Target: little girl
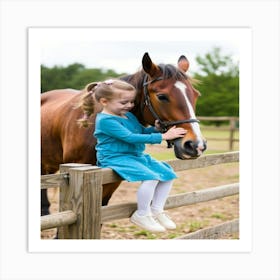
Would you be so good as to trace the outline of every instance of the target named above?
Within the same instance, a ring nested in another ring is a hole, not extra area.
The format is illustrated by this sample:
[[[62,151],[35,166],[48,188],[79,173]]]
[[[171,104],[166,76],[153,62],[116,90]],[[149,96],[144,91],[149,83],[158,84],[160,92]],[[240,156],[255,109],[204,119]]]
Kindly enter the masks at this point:
[[[167,229],[175,229],[176,225],[166,214],[163,210],[167,198],[172,186],[173,179],[177,177],[173,170],[168,164],[156,160],[144,153],[146,143],[160,143],[164,140],[170,140],[184,136],[186,132],[183,128],[172,127],[165,133],[160,133],[158,121],[155,122],[155,127],[146,127],[142,126],[134,115],[129,112],[134,106],[134,100],[136,96],[136,91],[134,87],[126,82],[119,80],[108,80],[104,82],[91,84],[87,88],[94,95],[96,100],[102,105],[103,110],[97,114],[95,130],[94,135],[97,139],[96,152],[97,150],[97,165],[103,168],[111,168],[124,179],[130,182],[135,181],[142,181],[137,193],[137,209],[130,218],[131,222],[147,230],[157,232],[163,232]]]

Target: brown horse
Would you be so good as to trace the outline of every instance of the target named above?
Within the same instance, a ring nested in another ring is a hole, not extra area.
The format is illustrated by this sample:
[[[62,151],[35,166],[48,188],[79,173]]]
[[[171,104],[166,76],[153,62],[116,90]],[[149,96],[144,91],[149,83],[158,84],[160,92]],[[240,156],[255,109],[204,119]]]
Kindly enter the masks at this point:
[[[142,60],[143,69],[135,74],[122,77],[121,78],[134,86],[138,92],[132,112],[143,125],[153,125],[156,119],[160,122],[163,131],[174,125],[183,127],[187,130],[187,134],[182,138],[178,139],[173,142],[176,157],[180,159],[187,159],[200,156],[206,148],[206,143],[201,134],[198,122],[195,115],[195,106],[199,93],[192,85],[190,80],[183,71],[172,65],[154,64],[147,53],[145,53]],[[41,175],[55,173],[59,168],[59,164],[71,162],[96,164],[96,159],[95,146],[96,140],[93,136],[95,116],[101,110],[100,106],[96,101],[94,104],[94,113],[91,117],[90,122],[94,124],[88,128],[82,128],[77,125],[77,120],[81,118],[83,114],[82,109],[76,106],[85,92],[85,90],[80,91],[68,89],[63,89],[46,92],[41,95]],[[103,186],[103,197],[102,204],[106,205],[114,192],[121,182],[109,184]],[[45,215],[49,213],[48,209],[49,207],[46,190],[42,190],[41,197],[41,215]]]

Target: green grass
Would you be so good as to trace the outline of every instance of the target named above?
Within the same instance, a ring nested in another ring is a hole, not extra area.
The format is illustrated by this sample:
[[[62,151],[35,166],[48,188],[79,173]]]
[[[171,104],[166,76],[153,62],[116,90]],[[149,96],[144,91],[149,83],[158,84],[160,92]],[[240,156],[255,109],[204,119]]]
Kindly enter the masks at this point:
[[[179,233],[175,233],[177,232],[168,234],[168,239],[173,239],[177,237],[179,237],[183,234]]]
[[[224,138],[228,138],[229,136],[229,131],[226,131],[219,129],[219,127],[216,128],[212,126],[206,127],[208,126],[202,126],[201,129],[203,136],[207,138],[207,137]],[[234,133],[234,137],[237,139],[239,139],[239,132],[237,129]],[[210,128],[215,130],[209,130],[206,128]],[[225,127],[220,127],[223,128]]]
[[[224,214],[220,213],[215,213],[210,216],[213,218],[220,219],[224,221],[225,220],[227,220],[227,218]]]
[[[189,228],[189,232],[194,232],[203,228],[207,226],[208,226],[209,223],[208,220],[205,220],[201,221],[191,221],[187,223],[187,225]]]
[[[155,234],[150,232],[146,230],[141,230],[134,233],[134,235],[135,237],[140,236],[144,236],[148,239],[156,239],[157,237]]]
[[[225,152],[229,151],[229,140],[221,140],[224,139],[229,139],[230,135],[230,132],[219,129],[217,126],[216,130],[213,126],[210,128],[213,129],[214,128],[215,130],[210,130],[206,129],[211,127],[209,127],[205,126],[201,128],[202,133],[205,138],[206,138],[207,142],[208,149],[207,150],[211,152],[209,153],[218,152]],[[240,142],[236,141],[233,144],[233,150],[239,150],[239,143]],[[239,139],[239,132],[238,130],[234,132],[234,139]],[[220,140],[212,140],[212,138],[217,139],[222,139]]]
[[[164,161],[172,159],[175,159],[176,158],[174,152],[174,150],[172,149],[166,149],[166,151],[160,152],[148,152],[150,155],[158,160]]]

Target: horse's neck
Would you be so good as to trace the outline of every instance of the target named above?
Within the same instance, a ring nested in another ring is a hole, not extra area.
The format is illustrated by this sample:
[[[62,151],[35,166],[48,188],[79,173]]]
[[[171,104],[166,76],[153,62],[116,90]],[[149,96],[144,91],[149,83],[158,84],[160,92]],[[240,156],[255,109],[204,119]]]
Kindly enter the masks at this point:
[[[133,113],[141,124],[145,126],[147,125],[146,121],[144,119],[143,114],[141,110],[142,109],[137,106],[135,106],[131,111],[131,113]]]
[[[137,94],[135,102],[135,106],[131,111],[137,118],[141,124],[146,125],[147,125],[147,123],[144,119],[143,112],[143,101],[144,103],[143,96],[143,84],[144,76],[143,71],[141,71],[134,74],[121,77],[121,79],[129,83],[135,87],[136,89],[136,94]]]
[[[143,94],[143,90],[137,92],[139,98],[135,103],[135,104],[134,108],[130,111],[134,114],[141,124],[145,126],[150,125],[154,125],[154,117],[149,109],[148,110],[144,100]]]

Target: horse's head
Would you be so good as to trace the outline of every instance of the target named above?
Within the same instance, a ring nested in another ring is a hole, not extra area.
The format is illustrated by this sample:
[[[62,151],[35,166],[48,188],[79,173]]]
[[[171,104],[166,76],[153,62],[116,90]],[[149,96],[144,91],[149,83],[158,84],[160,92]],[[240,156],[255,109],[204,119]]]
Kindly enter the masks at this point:
[[[198,96],[200,95],[198,91],[194,89],[189,78],[187,77],[179,63],[183,61],[179,58],[178,65],[179,68],[169,64],[161,64],[157,65],[153,63],[147,52],[145,53],[142,60],[142,64],[145,74],[143,88],[144,92],[143,115],[147,123],[154,124],[155,119],[158,119],[163,130],[166,130],[174,125],[185,128],[187,131],[186,135],[182,138],[177,139],[173,141],[175,154],[178,159],[186,159],[199,157],[206,148],[206,142],[201,133],[198,121],[195,114],[195,107]]]

